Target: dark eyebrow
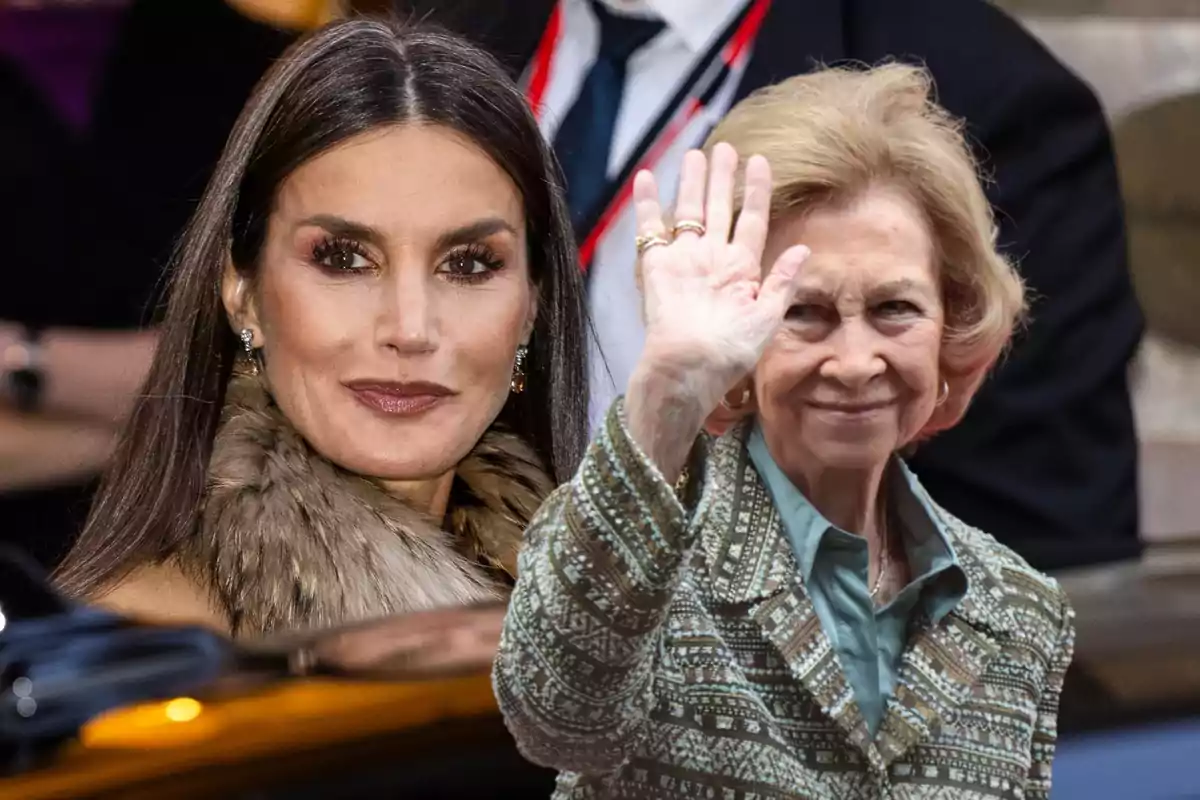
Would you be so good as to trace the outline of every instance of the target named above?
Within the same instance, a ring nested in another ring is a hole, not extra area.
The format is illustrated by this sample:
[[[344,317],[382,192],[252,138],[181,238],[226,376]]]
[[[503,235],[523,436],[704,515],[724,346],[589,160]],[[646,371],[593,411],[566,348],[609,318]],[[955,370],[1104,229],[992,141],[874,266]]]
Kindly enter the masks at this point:
[[[504,232],[516,236],[517,232],[512,225],[500,217],[488,217],[442,234],[438,238],[436,248],[439,251],[475,242],[497,233]]]
[[[337,236],[366,242],[378,248],[383,249],[386,238],[383,233],[374,227],[336,216],[320,214],[306,218],[297,223],[297,227],[312,226],[320,227]],[[453,247],[478,241],[499,232],[507,232],[516,237],[517,231],[507,221],[498,217],[487,217],[439,235],[435,248],[439,251]]]
[[[374,227],[332,215],[319,214],[303,219],[296,224],[296,228],[311,226],[319,227],[336,236],[368,243],[382,249],[385,239],[384,234]]]

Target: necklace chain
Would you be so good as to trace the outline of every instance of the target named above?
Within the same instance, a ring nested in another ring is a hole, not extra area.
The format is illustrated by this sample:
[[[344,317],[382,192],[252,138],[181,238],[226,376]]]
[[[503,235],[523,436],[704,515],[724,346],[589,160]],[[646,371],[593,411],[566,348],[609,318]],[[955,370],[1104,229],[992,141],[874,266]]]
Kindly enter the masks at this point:
[[[869,593],[869,598],[874,600],[882,587],[885,578],[891,565],[889,542],[890,526],[888,522],[888,516],[886,509],[881,519],[882,525],[882,532],[880,548],[879,567],[874,583]]]

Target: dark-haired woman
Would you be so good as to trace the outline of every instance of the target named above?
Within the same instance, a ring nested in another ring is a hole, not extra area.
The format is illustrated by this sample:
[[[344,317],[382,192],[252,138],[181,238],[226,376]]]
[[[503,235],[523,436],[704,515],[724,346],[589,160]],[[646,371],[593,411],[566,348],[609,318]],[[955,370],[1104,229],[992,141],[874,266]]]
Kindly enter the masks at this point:
[[[200,622],[243,638],[503,596],[511,579],[523,528],[550,489],[570,476],[581,456],[586,424],[585,321],[570,229],[552,160],[520,93],[491,58],[446,33],[355,19],[333,24],[298,42],[262,81],[238,121],[208,189],[177,251],[168,310],[145,393],[131,417],[80,540],[57,576],[66,591],[129,614],[181,622]]]

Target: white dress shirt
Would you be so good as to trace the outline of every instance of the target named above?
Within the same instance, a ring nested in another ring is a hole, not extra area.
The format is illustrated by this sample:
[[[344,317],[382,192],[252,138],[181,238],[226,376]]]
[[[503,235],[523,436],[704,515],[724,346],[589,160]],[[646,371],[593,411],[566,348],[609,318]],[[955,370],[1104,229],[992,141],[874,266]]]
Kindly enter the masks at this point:
[[[666,28],[628,60],[624,90],[607,171],[616,178],[650,126],[716,38],[749,0],[600,0],[615,13],[663,20]],[[624,209],[598,242],[589,271],[589,306],[598,339],[592,342],[590,419],[594,428],[617,395],[622,394],[644,343],[640,298],[635,281],[635,248],[636,224],[631,208]],[[587,0],[563,0],[560,37],[552,59],[539,117],[543,133],[550,141],[579,93],[582,83],[598,52],[599,26]],[[666,206],[673,202],[684,153],[701,144],[711,127],[728,111],[741,76],[736,70],[707,107],[695,116],[652,167]]]

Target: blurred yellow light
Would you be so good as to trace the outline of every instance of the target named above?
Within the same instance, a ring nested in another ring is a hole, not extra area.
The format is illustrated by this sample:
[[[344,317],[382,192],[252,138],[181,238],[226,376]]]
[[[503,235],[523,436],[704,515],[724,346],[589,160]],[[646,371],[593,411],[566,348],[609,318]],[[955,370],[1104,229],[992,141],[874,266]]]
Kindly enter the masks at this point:
[[[185,697],[170,700],[164,707],[164,715],[173,722],[189,722],[197,718],[203,709],[201,703],[194,699]]]
[[[87,748],[129,748],[152,749],[179,747],[211,739],[219,734],[221,728],[219,715],[202,713],[204,707],[199,701],[188,697],[180,697],[168,701],[142,704],[111,710],[88,722],[80,732],[80,741]]]

